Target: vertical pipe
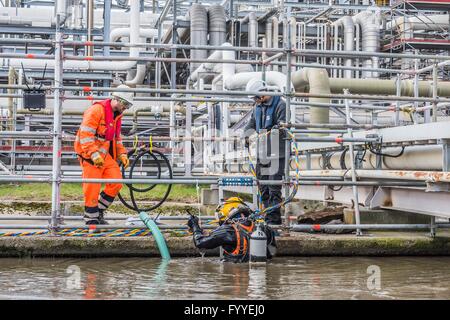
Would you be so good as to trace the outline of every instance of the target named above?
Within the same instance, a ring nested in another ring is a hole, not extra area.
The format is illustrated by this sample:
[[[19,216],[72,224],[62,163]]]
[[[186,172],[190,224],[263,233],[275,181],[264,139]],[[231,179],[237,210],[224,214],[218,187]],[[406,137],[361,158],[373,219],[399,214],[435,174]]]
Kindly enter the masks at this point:
[[[339,29],[339,25],[338,23],[334,23],[333,28],[334,26],[334,51],[337,52],[338,50],[338,39]],[[333,76],[335,79],[337,76],[338,69],[334,69],[332,70]],[[334,57],[334,65],[337,66],[338,66],[338,62],[339,58],[338,57]]]
[[[230,134],[229,126],[231,122],[230,119],[230,111],[229,109],[230,103],[226,102],[222,102],[222,108],[223,112],[222,115],[223,121],[222,132],[224,137],[229,138]],[[223,88],[228,81],[235,73],[235,65],[228,63],[224,63],[222,66],[222,78]],[[236,51],[222,51],[222,59],[228,61],[232,61],[236,59]],[[226,156],[231,148],[231,143],[228,141],[222,141],[223,148],[222,153]],[[228,42],[222,45],[225,46],[232,46]],[[230,163],[229,159],[227,163]]]
[[[88,1],[87,6],[87,41],[92,41],[92,30],[94,26],[94,0],[86,0]],[[90,46],[86,46],[86,55],[89,56],[93,56],[94,51],[94,47],[89,45]]]
[[[290,28],[290,39],[291,45],[290,45],[293,50],[296,50],[297,48],[297,39],[296,28],[297,22],[294,16],[289,19],[289,24],[288,28]],[[296,67],[295,66],[296,60],[296,56],[292,55],[291,60],[291,71],[295,71]]]
[[[103,38],[105,42],[109,42],[110,41],[111,21],[111,10],[112,0],[104,0],[104,11],[103,13],[104,23]],[[108,46],[104,46],[103,48],[103,52],[104,56],[109,56],[110,54],[110,47]]]
[[[432,121],[435,122],[437,121],[437,101],[436,103],[437,95],[437,66],[436,62],[433,66],[433,98],[434,100],[432,106]]]
[[[414,79],[414,96],[416,99],[419,95],[419,76],[417,72],[417,71],[419,67],[419,61],[418,59],[414,59],[414,68],[415,72]],[[414,123],[415,124],[417,124],[417,115],[413,115]],[[416,100],[414,103],[414,108],[417,109],[418,107],[418,103]],[[415,51],[415,55],[416,54],[419,52]]]
[[[191,157],[192,149],[192,141],[191,143],[190,139],[192,136],[192,103],[187,101],[186,106],[186,123],[185,134],[186,140],[184,145],[185,171],[185,176],[191,176],[192,174],[192,155]]]
[[[7,126],[7,130],[11,131],[15,130],[13,128],[13,116],[14,110],[13,112],[14,106],[14,99],[12,96],[8,98],[8,112],[9,120]],[[8,76],[8,85],[15,85],[15,69],[11,66],[9,67]],[[10,95],[14,94],[14,89],[8,89],[7,91]]]
[[[279,20],[275,17],[272,18],[273,34],[273,40],[272,42],[273,48],[277,48],[279,47],[278,44],[279,43],[278,39],[279,33]],[[273,71],[279,71],[279,66],[277,65],[273,65],[272,68]],[[277,62],[280,60],[276,59],[275,62]]]
[[[177,43],[177,0],[173,0],[173,9],[174,15],[173,13],[172,33],[172,44],[176,45]],[[176,89],[176,62],[171,62],[171,89]],[[171,50],[171,58],[175,59],[177,55],[177,50],[173,47]]]
[[[434,216],[431,217],[430,226],[430,236],[431,238],[435,238],[436,236],[436,229],[437,231],[436,222],[436,217]]]
[[[171,139],[169,143],[169,147],[171,151],[171,159],[170,159],[172,167],[174,166],[174,152],[175,144],[174,140],[175,136],[175,102],[170,100],[169,124],[169,135]]]
[[[271,20],[267,20],[266,22],[265,39],[265,47],[268,48],[272,48],[272,44],[273,36],[272,34],[273,28]],[[272,70],[272,66],[270,65],[269,64],[266,68],[267,71],[271,71]],[[267,54],[266,52],[266,56],[267,58]]]
[[[10,121],[10,129],[8,130],[15,131],[16,131],[17,105],[17,103],[15,103],[14,98],[10,97],[9,100],[8,104]],[[16,139],[12,139],[11,141],[12,151],[10,165],[10,172],[14,174],[15,173],[16,147]],[[8,84],[15,84],[16,78],[16,73],[14,68],[10,66],[9,68],[8,79]],[[12,89],[8,89],[8,93],[14,93]],[[21,78],[19,78],[19,82],[21,82]]]
[[[235,1],[231,0],[229,2],[229,15],[231,20],[233,20],[234,8],[234,2]],[[233,23],[232,24],[233,26]]]
[[[292,71],[291,60],[292,53],[291,34],[291,28],[288,28],[287,46],[286,61],[287,62],[285,95],[286,99],[286,123],[290,124],[291,120],[291,80],[292,76],[291,71]],[[284,174],[285,178],[284,180],[286,184],[284,187],[285,199],[288,197],[290,190],[289,184],[290,180],[290,155],[291,147],[290,140],[286,138],[285,143],[285,170]],[[289,212],[285,207],[285,225],[288,225],[289,221]]]
[[[399,125],[400,107],[400,102],[398,99],[395,104],[396,104],[396,107],[394,119],[394,123],[396,126]],[[397,74],[396,81],[396,96],[401,96],[401,74]]]
[[[161,85],[161,80],[162,68],[161,61],[157,61],[155,65],[155,85],[156,89],[160,89]],[[162,23],[161,21],[158,25],[158,36],[157,43],[160,44],[161,44],[162,34]],[[159,57],[160,53],[159,49],[156,49],[156,56]],[[155,95],[159,97],[159,93]]]
[[[54,88],[54,94],[53,141],[52,166],[52,204],[51,229],[54,230],[58,227],[58,220],[60,213],[60,185],[61,163],[61,121],[62,123],[61,114],[61,90],[63,78],[62,73],[62,57],[63,53],[62,48],[62,34],[60,30],[60,23],[59,25],[60,17],[57,13],[56,20],[55,49]]]
[[[248,43],[249,47],[258,47],[258,26],[257,17],[255,12],[250,12],[249,14],[248,33]]]
[[[359,203],[358,190],[356,185],[352,185],[354,201],[355,215],[356,224],[360,226],[360,218]],[[354,151],[353,144],[351,141],[349,144],[349,150],[351,165],[351,170],[352,182],[356,182],[356,176],[354,156]],[[345,99],[346,121],[347,125],[351,125],[350,110],[349,103],[348,99]],[[353,137],[353,133],[350,127],[346,130],[348,131],[348,135],[351,139]],[[361,229],[357,229],[356,235],[358,236],[362,235]],[[349,94],[349,90],[345,89],[343,94],[348,95]]]
[[[360,51],[360,28],[358,24],[356,24],[355,31],[356,31],[355,40],[355,51]],[[359,71],[355,71],[355,77],[357,78],[361,78],[361,71],[357,70]],[[360,62],[359,58],[356,58],[355,62],[355,66],[358,67],[360,67]]]

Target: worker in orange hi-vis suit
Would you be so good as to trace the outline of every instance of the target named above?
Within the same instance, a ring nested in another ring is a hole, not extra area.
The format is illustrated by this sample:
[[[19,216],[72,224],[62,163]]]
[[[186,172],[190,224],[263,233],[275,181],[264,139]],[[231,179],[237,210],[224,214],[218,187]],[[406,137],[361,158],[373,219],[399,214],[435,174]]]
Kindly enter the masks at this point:
[[[112,98],[95,103],[84,112],[82,122],[76,136],[74,147],[79,159],[82,170],[82,178],[88,178],[121,179],[122,175],[117,160],[121,161],[125,168],[129,165],[129,161],[126,150],[121,139],[121,125],[122,113],[127,109],[131,107],[133,103],[133,92],[112,92]],[[119,183],[106,183],[105,189],[100,193],[101,187],[101,183],[83,183],[83,189],[85,204],[85,208],[84,219],[87,225],[107,224],[104,218],[104,212],[112,203],[123,186]],[[119,85],[118,89],[130,89],[125,85]]]

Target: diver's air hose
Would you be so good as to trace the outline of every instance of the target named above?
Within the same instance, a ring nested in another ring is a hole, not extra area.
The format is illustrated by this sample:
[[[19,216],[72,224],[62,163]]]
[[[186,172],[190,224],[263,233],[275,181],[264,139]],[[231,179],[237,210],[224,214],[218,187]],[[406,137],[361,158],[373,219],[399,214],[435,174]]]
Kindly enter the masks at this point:
[[[166,260],[170,260],[171,259],[170,254],[163,235],[162,234],[153,219],[150,218],[146,212],[140,212],[139,216],[140,218],[149,229],[152,233],[153,237],[154,237],[161,255],[162,259]]]

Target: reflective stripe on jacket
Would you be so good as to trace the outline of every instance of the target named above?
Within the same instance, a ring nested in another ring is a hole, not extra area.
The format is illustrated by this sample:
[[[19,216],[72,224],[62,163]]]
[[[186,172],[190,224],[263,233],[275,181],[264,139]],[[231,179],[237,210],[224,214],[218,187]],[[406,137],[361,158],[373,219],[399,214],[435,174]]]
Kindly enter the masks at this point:
[[[113,113],[110,103],[111,99],[108,99],[94,104],[84,112],[82,122],[76,136],[74,147],[76,153],[83,158],[90,159],[93,153],[98,152],[105,158],[110,149],[110,143],[113,143],[112,148],[112,156],[115,161],[119,155],[128,153],[126,149],[123,145],[120,134],[115,134],[111,141],[107,141],[105,137],[108,126],[112,127],[113,132],[120,132],[120,122],[122,115],[117,116],[111,123],[106,123],[106,112]]]

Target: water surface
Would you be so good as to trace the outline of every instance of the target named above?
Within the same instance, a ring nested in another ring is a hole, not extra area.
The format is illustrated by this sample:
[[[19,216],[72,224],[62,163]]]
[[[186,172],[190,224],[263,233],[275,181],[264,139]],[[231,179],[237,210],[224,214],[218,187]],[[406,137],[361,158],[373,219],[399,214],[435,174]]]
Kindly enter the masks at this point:
[[[48,259],[0,259],[0,299],[420,299],[450,299],[450,257],[389,257],[375,258],[317,257],[299,258],[277,258],[264,265],[258,265],[223,263],[216,258],[185,258],[173,259],[167,264],[156,258]]]

